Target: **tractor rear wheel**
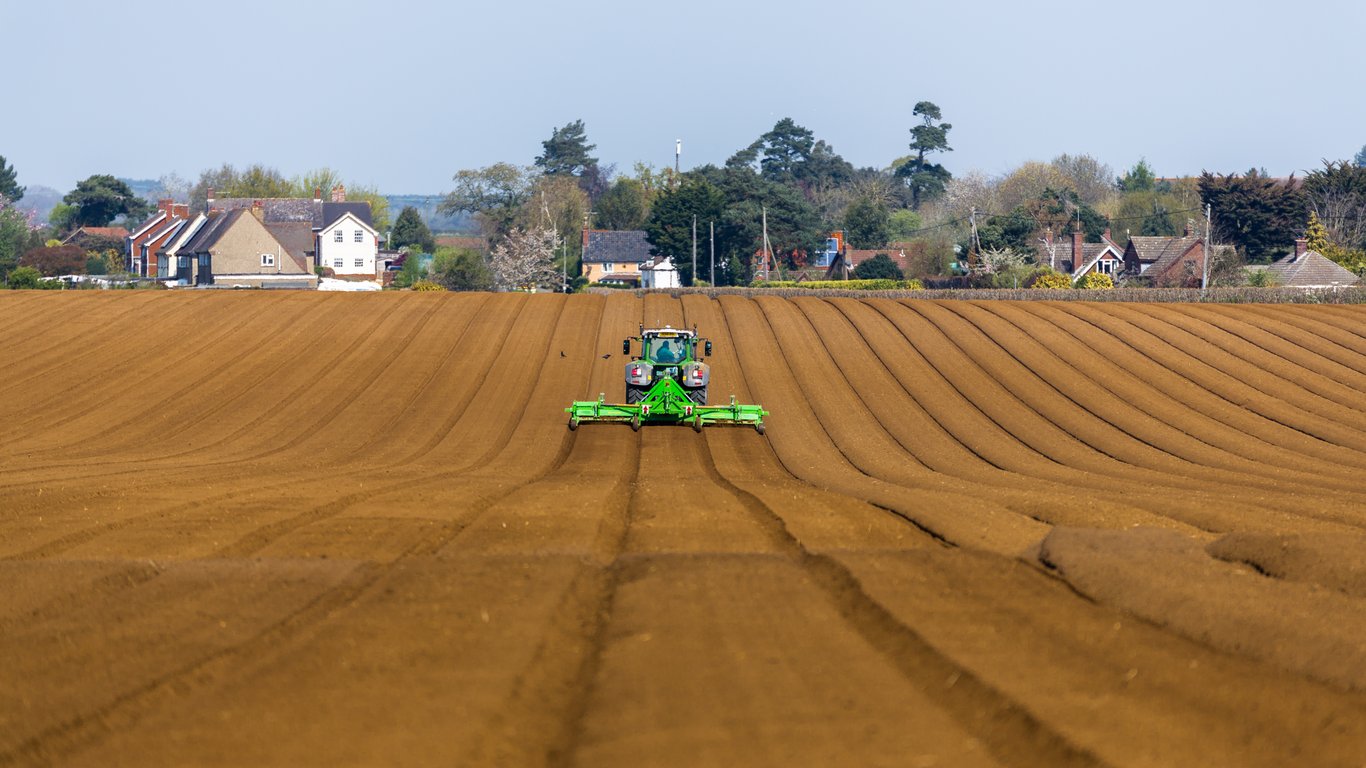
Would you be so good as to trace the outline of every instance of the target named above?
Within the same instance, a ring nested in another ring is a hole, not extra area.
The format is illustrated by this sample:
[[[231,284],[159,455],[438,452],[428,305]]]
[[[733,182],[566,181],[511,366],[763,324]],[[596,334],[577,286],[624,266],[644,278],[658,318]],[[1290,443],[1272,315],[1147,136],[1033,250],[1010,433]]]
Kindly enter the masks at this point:
[[[635,386],[628,384],[626,387],[626,404],[634,404],[644,400],[649,388]]]
[[[705,405],[707,401],[707,387],[704,386],[696,389],[688,390],[687,394],[690,400],[697,405]]]

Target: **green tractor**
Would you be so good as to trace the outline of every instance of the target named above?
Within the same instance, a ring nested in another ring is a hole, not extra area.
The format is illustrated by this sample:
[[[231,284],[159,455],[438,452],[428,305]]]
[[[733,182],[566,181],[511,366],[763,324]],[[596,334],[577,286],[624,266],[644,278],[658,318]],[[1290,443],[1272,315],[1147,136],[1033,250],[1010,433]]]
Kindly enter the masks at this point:
[[[757,405],[737,404],[733,395],[728,405],[707,405],[710,366],[698,358],[699,342],[704,356],[711,356],[712,341],[698,338],[696,330],[675,329],[669,326],[648,330],[641,326],[640,336],[624,339],[623,354],[631,356],[632,341],[640,343],[641,355],[631,357],[625,369],[626,404],[605,403],[605,392],[595,401],[575,401],[565,410],[569,415],[568,428],[573,431],[583,422],[606,422],[629,423],[633,430],[639,430],[642,424],[687,424],[700,432],[704,426],[719,425],[753,426],[761,435],[765,430],[763,419],[769,413]]]

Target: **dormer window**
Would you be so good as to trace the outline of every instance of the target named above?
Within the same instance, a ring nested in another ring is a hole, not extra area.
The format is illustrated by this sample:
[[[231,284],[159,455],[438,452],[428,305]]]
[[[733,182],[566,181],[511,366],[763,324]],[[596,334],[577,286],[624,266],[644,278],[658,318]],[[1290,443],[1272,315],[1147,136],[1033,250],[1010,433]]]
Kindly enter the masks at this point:
[[[335,229],[334,232],[334,242],[339,243],[343,242],[343,233],[341,229]]]
[[[263,253],[260,257],[262,267],[271,267],[275,266],[275,254]]]

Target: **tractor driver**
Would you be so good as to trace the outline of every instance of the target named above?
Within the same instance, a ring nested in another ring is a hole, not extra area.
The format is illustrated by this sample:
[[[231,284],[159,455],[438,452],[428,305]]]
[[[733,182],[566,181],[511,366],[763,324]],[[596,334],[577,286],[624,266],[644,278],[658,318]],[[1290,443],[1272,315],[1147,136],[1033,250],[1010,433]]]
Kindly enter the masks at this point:
[[[657,362],[664,363],[676,363],[679,359],[679,354],[676,350],[673,342],[669,340],[665,339],[660,341],[654,355]]]

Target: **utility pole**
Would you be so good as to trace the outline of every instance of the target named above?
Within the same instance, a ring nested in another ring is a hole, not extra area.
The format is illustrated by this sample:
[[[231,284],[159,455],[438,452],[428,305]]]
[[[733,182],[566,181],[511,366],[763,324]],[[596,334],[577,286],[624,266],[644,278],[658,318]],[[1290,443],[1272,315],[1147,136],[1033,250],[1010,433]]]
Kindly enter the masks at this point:
[[[715,288],[715,260],[714,237],[714,221],[710,221],[709,226],[710,263],[710,285]]]
[[[680,174],[681,162],[681,139],[676,139],[676,166],[675,168],[676,176]]]
[[[697,217],[694,213],[692,227],[692,270],[690,280],[695,281],[697,268]]]
[[[1208,286],[1209,276],[1209,263],[1213,250],[1211,234],[1212,228],[1212,211],[1211,204],[1207,203],[1206,208],[1206,236],[1203,251],[1202,279],[1201,286],[1202,292],[1206,290]]]

